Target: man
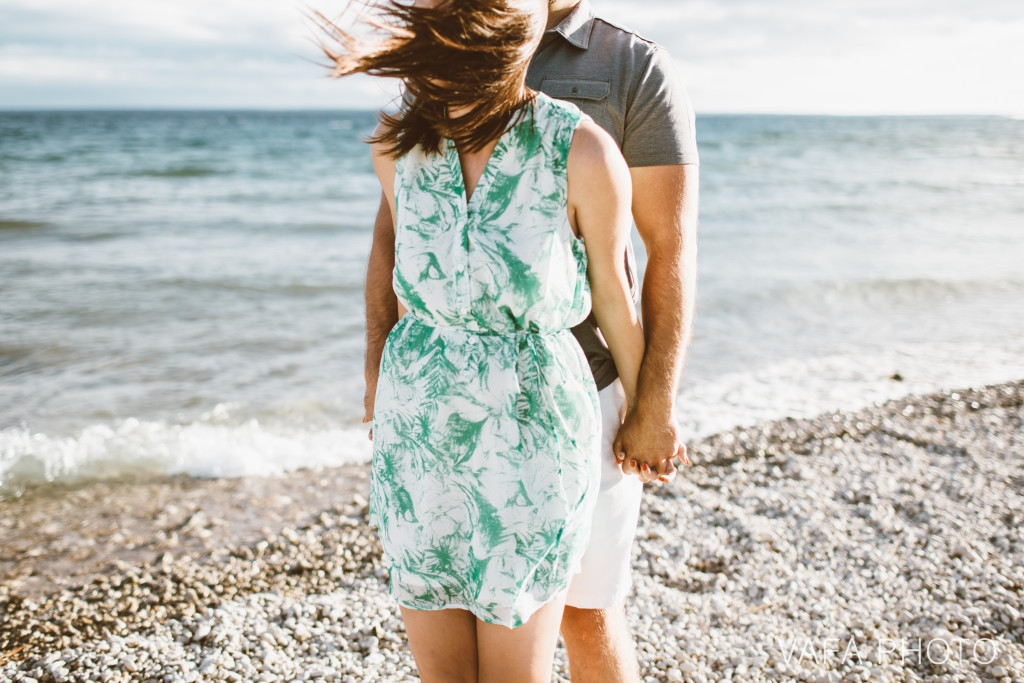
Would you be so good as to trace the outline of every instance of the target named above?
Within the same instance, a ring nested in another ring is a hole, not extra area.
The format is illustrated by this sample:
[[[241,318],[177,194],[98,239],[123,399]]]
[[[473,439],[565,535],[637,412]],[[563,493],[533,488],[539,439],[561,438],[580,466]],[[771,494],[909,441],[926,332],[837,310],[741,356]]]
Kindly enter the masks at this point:
[[[638,383],[637,403],[619,429],[623,394],[612,359],[591,319],[574,331],[590,362],[598,386],[604,420],[601,489],[596,506],[591,543],[569,591],[561,630],[568,651],[572,681],[639,681],[634,645],[625,620],[624,601],[631,586],[630,559],[644,481],[670,481],[674,474],[673,457],[688,462],[673,419],[674,398],[690,333],[696,277],[696,241],[698,164],[692,107],[667,53],[659,46],[594,15],[588,0],[550,0],[548,30],[532,61],[526,84],[553,97],[572,101],[614,137],[630,167],[633,189],[633,218],[649,256],[640,301],[647,347]],[[366,284],[367,326],[365,421],[372,421],[374,396],[384,341],[397,320],[397,305],[391,282],[394,263],[394,229],[387,205],[382,202],[375,224]],[[647,462],[661,462],[656,469],[621,461],[620,452],[644,453]],[[626,255],[635,295],[638,281],[631,252]]]

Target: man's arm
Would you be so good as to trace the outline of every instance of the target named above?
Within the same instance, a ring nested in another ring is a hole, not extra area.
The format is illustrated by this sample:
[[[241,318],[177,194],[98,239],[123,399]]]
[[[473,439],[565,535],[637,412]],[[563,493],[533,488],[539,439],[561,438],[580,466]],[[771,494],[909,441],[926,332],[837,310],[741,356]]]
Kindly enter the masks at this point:
[[[392,281],[394,266],[395,236],[392,213],[387,199],[383,193],[375,222],[366,279],[365,296],[367,336],[364,372],[366,386],[363,423],[372,421],[374,412],[374,402],[383,349],[386,338],[398,320],[397,298],[393,290]]]
[[[676,471],[670,460],[677,456],[689,465],[684,446],[680,440],[673,413],[676,392],[690,338],[695,304],[699,166],[693,164],[631,167],[633,190],[632,212],[637,229],[645,245],[647,257],[641,300],[646,350],[638,378],[636,407],[628,413],[615,441],[615,453],[644,452],[662,461],[657,470],[639,471],[632,462],[623,462],[623,472],[638,473],[644,481],[670,481]]]

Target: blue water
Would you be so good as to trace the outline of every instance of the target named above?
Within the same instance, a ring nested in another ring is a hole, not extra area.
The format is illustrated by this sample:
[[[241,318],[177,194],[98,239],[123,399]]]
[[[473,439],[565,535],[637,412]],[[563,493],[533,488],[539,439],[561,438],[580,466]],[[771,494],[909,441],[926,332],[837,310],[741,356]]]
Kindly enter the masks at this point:
[[[218,475],[265,473],[364,459],[369,454],[362,418],[362,285],[378,191],[363,139],[375,122],[367,112],[51,112],[0,115],[0,496],[36,480],[107,476],[135,470]],[[1024,120],[992,117],[892,117],[704,116],[697,119],[702,161],[698,313],[676,416],[693,437],[756,420],[862,405],[906,392],[1024,378]]]

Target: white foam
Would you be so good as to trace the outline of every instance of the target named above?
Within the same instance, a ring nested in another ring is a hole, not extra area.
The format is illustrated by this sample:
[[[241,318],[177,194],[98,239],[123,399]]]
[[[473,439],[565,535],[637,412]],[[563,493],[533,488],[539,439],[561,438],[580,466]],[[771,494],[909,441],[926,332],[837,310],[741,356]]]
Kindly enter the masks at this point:
[[[112,424],[95,424],[68,436],[49,435],[22,427],[0,430],[0,494],[26,484],[45,481],[68,482],[130,473],[185,474],[201,477],[276,476],[304,468],[329,467],[370,461],[372,449],[365,426],[333,427],[327,419],[305,420],[309,413],[281,412],[270,421],[242,420],[246,406],[222,403],[191,424],[175,424],[162,421],[130,419]],[[1024,339],[995,344],[936,344],[903,346],[875,355],[849,353],[818,358],[785,360],[750,372],[730,373],[696,383],[684,381],[675,412],[685,438],[691,440],[738,426],[787,417],[811,417],[833,409],[853,410],[901,396],[1024,379]],[[319,415],[317,406],[303,406]],[[898,372],[903,381],[891,379]]]
[[[767,366],[754,372],[725,374],[709,381],[692,384],[684,383],[676,404],[676,416],[686,438],[697,438],[739,426],[788,417],[812,417],[831,410],[853,410],[912,394],[925,394],[947,389],[986,385],[1024,378],[1024,343],[1024,339],[994,344],[935,344],[903,345],[881,354],[847,354],[805,359],[790,359]],[[903,378],[900,382],[891,378],[897,373]]]
[[[200,477],[273,476],[303,468],[336,466],[370,460],[371,448],[366,427],[348,428],[289,429],[286,425],[269,427],[254,419],[235,425],[203,421],[180,425],[165,422],[128,419],[112,425],[98,423],[69,436],[55,436],[34,432],[24,427],[10,428],[0,431],[0,488],[44,481],[72,481],[85,478],[102,478],[126,473],[187,474]],[[214,411],[219,422],[224,417],[225,409]]]

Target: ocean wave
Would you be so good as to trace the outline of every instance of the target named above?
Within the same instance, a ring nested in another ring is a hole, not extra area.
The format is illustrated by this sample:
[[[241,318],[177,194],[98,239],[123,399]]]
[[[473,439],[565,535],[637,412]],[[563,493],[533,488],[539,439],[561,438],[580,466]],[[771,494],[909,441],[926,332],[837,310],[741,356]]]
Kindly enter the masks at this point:
[[[46,228],[52,225],[49,223],[40,221],[24,220],[0,219],[0,231],[37,230]]]
[[[217,290],[235,292],[248,292],[262,294],[274,294],[292,296],[306,296],[320,294],[362,292],[364,287],[362,282],[348,283],[338,281],[325,284],[315,284],[298,282],[280,283],[243,281],[224,279],[209,279],[176,277],[158,280],[159,285],[183,290],[208,292]]]
[[[185,166],[183,167],[164,169],[156,169],[146,170],[125,174],[126,176],[135,177],[179,178],[184,178],[203,177],[221,174],[221,170],[203,166]]]
[[[52,362],[54,358],[59,357],[66,354],[66,350],[55,345],[48,347],[40,348],[35,345],[13,344],[0,341],[0,377],[7,380],[38,372]],[[43,357],[48,358],[44,363]]]
[[[903,344],[881,353],[865,354],[842,354],[782,360],[751,371],[726,373],[702,382],[690,383],[684,378],[676,403],[675,414],[686,438],[700,438],[741,426],[786,418],[810,418],[831,410],[855,410],[912,394],[927,394],[946,389],[973,387],[1024,379],[1024,340],[1010,340],[1003,343]]]
[[[969,182],[975,187],[1015,187],[1024,186],[1024,175],[990,175],[984,177],[974,178]]]
[[[87,232],[88,228],[82,229],[76,232],[64,232],[57,237],[60,242],[81,243],[85,243],[98,242],[126,237],[127,230],[118,230],[104,229],[93,232]]]
[[[184,474],[201,477],[274,476],[301,469],[368,461],[371,451],[366,428],[323,428],[308,430],[265,426],[255,419],[236,425],[222,424],[215,418],[184,424],[130,418],[113,424],[93,424],[68,437],[35,432],[23,426],[0,430],[0,496],[14,495],[32,485],[46,482],[72,484],[124,475],[163,475]]]
[[[820,283],[816,286],[827,292],[873,293],[877,292],[902,298],[965,296],[1024,290],[1024,279],[982,279],[942,280],[931,278],[878,278],[880,279],[857,281],[842,281],[828,284]]]
[[[185,475],[200,477],[276,476],[300,469],[337,466],[369,461],[372,450],[366,427],[344,419],[325,419],[320,407],[300,404],[263,412],[261,419],[246,419],[255,407],[222,403],[193,422],[179,424],[170,421],[133,419],[93,424],[68,435],[47,434],[22,426],[0,430],[0,497],[15,495],[34,485],[45,483],[76,484],[111,477]],[[846,354],[786,359],[748,371],[726,373],[695,382],[684,377],[674,413],[685,438],[692,440],[734,428],[789,417],[811,417],[833,410],[853,410],[912,394],[925,394],[944,389],[986,385],[1024,378],[1024,340],[1011,340],[998,344],[907,344],[876,354]],[[352,398],[337,414],[357,414],[358,399]]]
[[[754,290],[746,289],[741,290],[729,289],[716,291],[708,286],[701,295],[701,304],[705,309],[718,311],[745,310],[762,302],[783,303],[833,303],[838,301],[883,302],[887,306],[912,303],[921,304],[936,301],[949,301],[981,296],[1014,293],[1024,294],[1024,279],[990,279],[941,280],[930,278],[879,278],[867,280],[819,281],[779,284]]]

